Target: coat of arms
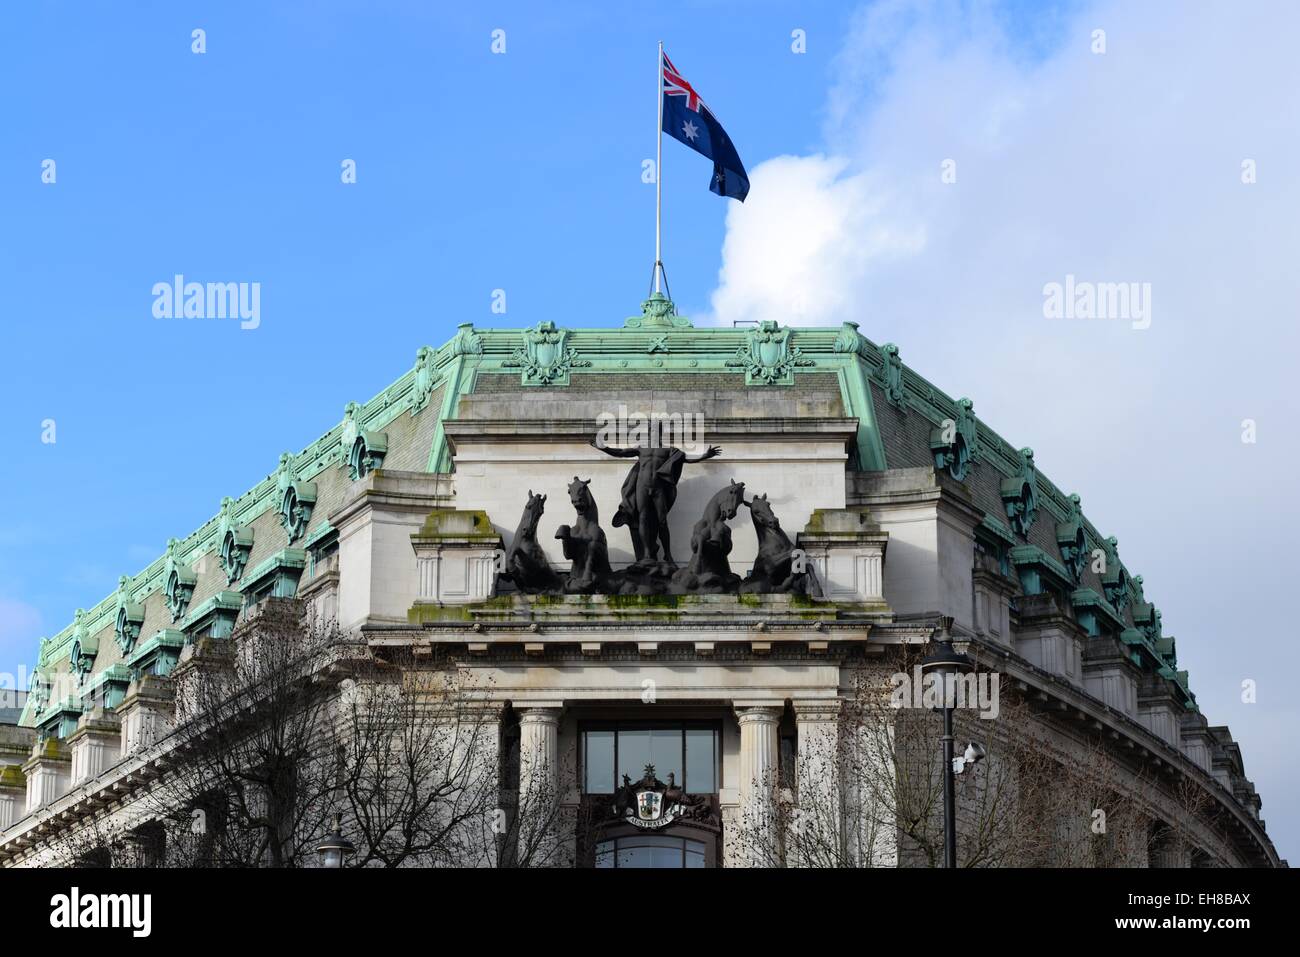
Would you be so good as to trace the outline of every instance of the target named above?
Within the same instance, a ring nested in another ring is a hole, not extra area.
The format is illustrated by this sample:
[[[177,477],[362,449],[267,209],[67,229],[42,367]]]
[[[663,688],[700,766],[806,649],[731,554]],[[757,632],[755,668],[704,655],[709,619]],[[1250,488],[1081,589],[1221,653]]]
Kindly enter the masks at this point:
[[[622,786],[615,792],[613,810],[613,818],[644,828],[661,828],[679,819],[711,820],[713,813],[712,801],[708,795],[688,795],[675,783],[675,774],[669,771],[667,784],[657,779],[654,765],[645,765],[643,779],[634,782],[624,773]]]
[[[587,367],[591,365],[590,361],[578,358],[576,350],[566,345],[568,330],[558,328],[552,321],[542,321],[534,328],[523,332],[524,345],[514,350],[512,356],[502,362],[502,367],[522,367],[522,385],[568,385],[570,368]]]
[[[728,366],[739,366],[745,368],[747,385],[788,385],[793,383],[793,369],[797,366],[814,366],[814,361],[804,356],[800,350],[790,345],[790,329],[780,327],[776,321],[763,320],[757,328],[749,331],[745,344],[739,347],[735,356],[726,362]]]

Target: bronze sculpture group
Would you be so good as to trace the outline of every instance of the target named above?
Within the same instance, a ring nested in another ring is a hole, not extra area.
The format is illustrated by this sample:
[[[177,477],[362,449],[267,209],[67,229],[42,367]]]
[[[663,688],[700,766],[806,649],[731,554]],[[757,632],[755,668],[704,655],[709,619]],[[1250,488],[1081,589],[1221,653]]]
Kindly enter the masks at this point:
[[[524,512],[505,558],[500,577],[525,594],[614,594],[623,595],[781,593],[821,597],[813,569],[783,531],[765,495],[744,500],[745,483],[733,480],[710,498],[699,521],[693,526],[688,564],[679,568],[672,556],[668,520],[684,465],[714,458],[723,450],[713,446],[694,458],[676,447],[602,448],[594,439],[591,444],[612,457],[637,458],[622,486],[620,502],[612,526],[629,528],[635,562],[616,571],[610,566],[607,538],[599,523],[599,510],[589,488],[590,481],[575,476],[567,491],[577,517],[573,525],[561,525],[555,534],[571,567],[566,575],[553,570],[536,538],[538,523],[547,497],[529,490]],[[758,541],[758,552],[749,576],[742,578],[731,570],[729,556],[733,546],[729,524],[742,504],[749,508]]]

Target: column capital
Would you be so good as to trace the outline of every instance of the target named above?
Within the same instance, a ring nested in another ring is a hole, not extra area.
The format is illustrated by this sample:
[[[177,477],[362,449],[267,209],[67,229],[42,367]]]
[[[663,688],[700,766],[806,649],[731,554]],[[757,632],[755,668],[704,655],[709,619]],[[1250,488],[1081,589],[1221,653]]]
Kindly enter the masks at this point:
[[[547,702],[537,704],[517,705],[514,709],[519,716],[520,724],[541,725],[558,725],[563,709],[562,704],[558,703]]]
[[[734,701],[733,706],[738,720],[741,724],[752,723],[777,723],[784,712],[784,704],[771,702]]]

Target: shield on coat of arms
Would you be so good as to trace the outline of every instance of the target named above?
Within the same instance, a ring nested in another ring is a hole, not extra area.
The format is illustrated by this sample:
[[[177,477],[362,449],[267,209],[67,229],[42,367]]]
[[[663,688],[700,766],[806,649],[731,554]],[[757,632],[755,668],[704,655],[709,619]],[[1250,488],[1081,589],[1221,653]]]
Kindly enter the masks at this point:
[[[637,792],[637,806],[639,819],[645,821],[657,821],[661,815],[663,808],[663,795],[658,791],[648,791]]]
[[[557,364],[560,357],[558,343],[550,337],[540,337],[535,342],[535,349],[534,356],[536,364],[541,370],[549,370]]]
[[[759,361],[761,365],[767,368],[773,368],[780,364],[784,357],[785,347],[785,335],[780,333],[773,333],[767,332],[756,342]]]

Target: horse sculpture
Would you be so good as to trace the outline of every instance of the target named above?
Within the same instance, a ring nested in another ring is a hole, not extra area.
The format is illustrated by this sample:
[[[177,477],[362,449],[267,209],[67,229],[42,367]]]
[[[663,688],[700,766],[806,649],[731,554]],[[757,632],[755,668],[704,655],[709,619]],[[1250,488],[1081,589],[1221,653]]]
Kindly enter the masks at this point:
[[[609,581],[612,571],[609,563],[606,537],[599,525],[598,508],[589,489],[590,479],[584,481],[575,476],[568,488],[570,500],[577,513],[575,526],[561,525],[554,536],[562,541],[564,555],[572,564],[564,590],[569,593],[581,594],[605,593],[610,591]]]
[[[737,483],[732,479],[730,484],[715,494],[706,505],[703,516],[694,526],[691,539],[691,558],[689,564],[672,577],[672,592],[676,594],[693,593],[718,594],[737,591],[741,578],[730,570],[728,556],[732,548],[731,531],[726,522],[735,516],[739,506],[743,504],[744,483]]]
[[[538,521],[543,513],[546,496],[541,494],[534,495],[530,488],[526,505],[510,547],[505,556],[501,578],[511,581],[519,591],[527,594],[554,593],[562,588],[563,582],[559,575],[553,570],[536,538]]]
[[[740,587],[741,593],[768,593],[799,594],[811,597],[821,597],[821,590],[811,563],[801,550],[795,548],[784,531],[764,494],[744,503],[749,507],[758,543],[758,552],[750,575],[745,578]]]

